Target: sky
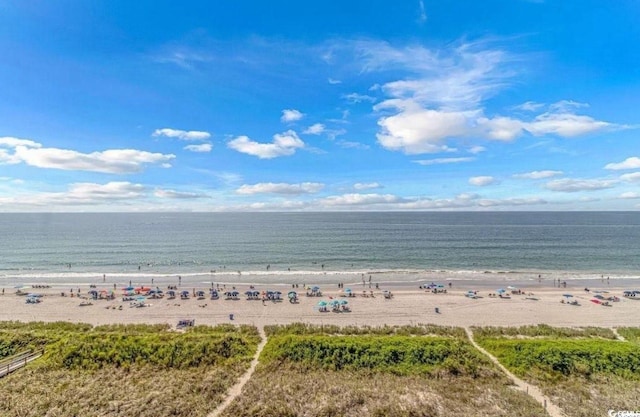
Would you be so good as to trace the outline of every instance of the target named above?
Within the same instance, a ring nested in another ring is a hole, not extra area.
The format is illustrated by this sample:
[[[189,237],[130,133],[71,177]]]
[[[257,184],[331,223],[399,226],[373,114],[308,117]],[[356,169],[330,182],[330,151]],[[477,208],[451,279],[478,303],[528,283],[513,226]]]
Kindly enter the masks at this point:
[[[0,1],[0,212],[292,211],[387,211],[391,210],[492,211],[638,210],[640,201],[640,2],[629,0],[483,0],[362,0],[313,2],[285,1],[54,0]]]

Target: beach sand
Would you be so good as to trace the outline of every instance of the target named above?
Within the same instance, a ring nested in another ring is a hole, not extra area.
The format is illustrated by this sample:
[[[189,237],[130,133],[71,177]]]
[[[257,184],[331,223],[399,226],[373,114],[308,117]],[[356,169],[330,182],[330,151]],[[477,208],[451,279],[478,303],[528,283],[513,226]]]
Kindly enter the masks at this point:
[[[362,297],[362,291],[370,292],[368,285],[350,285],[356,297],[347,297],[352,312],[319,312],[317,306],[319,300],[343,299],[343,294],[335,284],[322,286],[323,297],[307,297],[301,285],[297,290],[300,301],[296,304],[289,303],[286,296],[292,285],[259,285],[255,288],[260,291],[269,289],[282,291],[285,301],[277,302],[245,299],[244,292],[250,288],[247,284],[235,285],[240,294],[240,300],[225,300],[223,295],[217,300],[150,299],[146,301],[149,307],[133,308],[119,296],[113,301],[97,300],[90,306],[80,306],[81,299],[69,296],[69,288],[55,287],[42,289],[23,288],[25,292],[33,291],[43,295],[41,304],[26,304],[24,296],[16,295],[16,289],[5,289],[5,294],[0,296],[0,321],[61,321],[90,323],[95,325],[117,323],[166,323],[173,326],[181,319],[195,319],[196,324],[214,325],[223,323],[246,324],[259,326],[300,322],[315,324],[356,325],[404,325],[427,323],[455,326],[513,326],[535,324],[548,324],[554,326],[592,326],[605,327],[640,326],[640,300],[622,298],[622,290],[640,287],[637,279],[608,284],[599,280],[570,282],[567,288],[556,288],[551,282],[513,281],[507,284],[521,288],[523,295],[511,295],[510,300],[488,296],[498,288],[507,288],[505,282],[468,282],[456,281],[446,294],[435,294],[418,288],[418,284],[382,284],[379,290],[373,289],[374,297]],[[591,303],[595,290],[609,291],[604,296],[618,296],[622,300],[607,307]],[[208,293],[208,286],[189,284],[179,289],[190,291],[201,289]],[[572,300],[578,300],[580,307],[561,303],[567,293],[573,294]],[[471,289],[478,290],[479,299],[466,298],[465,293]],[[384,299],[382,289],[393,291],[393,299]],[[588,293],[583,290],[587,286],[593,291]],[[88,290],[85,286],[82,290],[84,296]],[[226,288],[230,290],[232,285],[226,284]]]

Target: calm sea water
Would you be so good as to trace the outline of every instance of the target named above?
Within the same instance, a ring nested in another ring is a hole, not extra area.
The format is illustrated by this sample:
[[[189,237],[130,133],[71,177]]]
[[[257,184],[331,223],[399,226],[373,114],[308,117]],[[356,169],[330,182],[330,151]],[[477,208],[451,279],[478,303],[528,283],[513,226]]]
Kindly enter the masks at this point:
[[[513,272],[562,271],[569,273],[610,274],[636,277],[640,275],[640,212],[459,213],[380,213],[259,213],[89,214],[0,214],[0,281],[11,282],[25,278],[54,280],[72,277],[93,277],[105,274],[123,276],[189,274],[194,276],[240,270],[244,274],[266,276],[278,273],[312,273],[338,271],[447,271],[453,273]]]

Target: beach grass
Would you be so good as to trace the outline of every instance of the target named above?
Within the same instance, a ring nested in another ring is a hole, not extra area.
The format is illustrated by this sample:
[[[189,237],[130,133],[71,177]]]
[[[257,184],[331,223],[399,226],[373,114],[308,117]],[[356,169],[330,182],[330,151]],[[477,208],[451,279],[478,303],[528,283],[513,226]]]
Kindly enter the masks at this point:
[[[96,327],[66,323],[21,323],[0,322],[0,358],[28,349],[45,348],[44,355],[23,369],[0,380],[0,415],[9,417],[62,416],[205,416],[221,402],[227,390],[247,368],[259,342],[259,335],[256,328],[248,326],[195,327],[183,332],[170,331],[167,325],[113,325]]]
[[[547,326],[537,326],[538,330],[528,326],[524,328],[501,329],[493,328],[474,328],[474,334],[478,343],[497,358],[506,367],[516,375],[540,387],[545,394],[571,417],[594,417],[607,415],[608,410],[635,410],[640,402],[640,347],[632,343],[613,340],[608,335],[608,329],[551,329]],[[519,329],[523,329],[523,334],[519,334]]]
[[[631,342],[636,344],[640,344],[640,328],[636,327],[635,328],[631,327],[623,327],[617,329],[617,332],[623,337],[627,340]]]
[[[464,415],[485,416],[541,416],[545,414],[540,406],[523,393],[516,391],[504,375],[464,339],[464,329],[437,326],[367,327],[312,326],[295,324],[287,326],[268,326],[269,340],[262,353],[259,366],[239,397],[225,411],[224,416],[306,416],[310,417],[331,416],[450,416]]]

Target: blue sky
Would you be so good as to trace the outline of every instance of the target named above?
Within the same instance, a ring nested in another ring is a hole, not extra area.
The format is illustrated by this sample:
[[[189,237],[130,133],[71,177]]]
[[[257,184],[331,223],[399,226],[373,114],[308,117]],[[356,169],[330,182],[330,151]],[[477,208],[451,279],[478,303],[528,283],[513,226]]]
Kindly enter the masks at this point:
[[[640,114],[640,3],[633,1],[490,0],[486,1],[350,1],[346,2],[252,1],[95,1],[73,0],[15,2],[0,1],[0,211],[124,211],[521,210],[634,210],[640,208]]]

